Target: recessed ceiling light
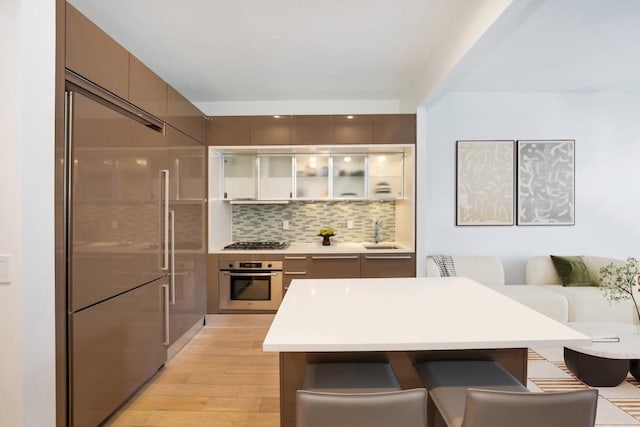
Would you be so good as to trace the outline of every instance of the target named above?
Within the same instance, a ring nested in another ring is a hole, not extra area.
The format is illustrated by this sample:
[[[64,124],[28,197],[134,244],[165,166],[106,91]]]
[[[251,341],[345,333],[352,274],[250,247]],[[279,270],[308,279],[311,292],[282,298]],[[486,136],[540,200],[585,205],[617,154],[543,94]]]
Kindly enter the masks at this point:
[[[275,115],[272,117],[277,118],[275,119],[282,117],[279,115]]]
[[[349,115],[345,117],[348,119],[352,119],[355,117],[353,115]]]
[[[345,157],[344,156],[344,160],[345,162],[349,162],[351,161],[351,157],[347,157],[349,156]]]

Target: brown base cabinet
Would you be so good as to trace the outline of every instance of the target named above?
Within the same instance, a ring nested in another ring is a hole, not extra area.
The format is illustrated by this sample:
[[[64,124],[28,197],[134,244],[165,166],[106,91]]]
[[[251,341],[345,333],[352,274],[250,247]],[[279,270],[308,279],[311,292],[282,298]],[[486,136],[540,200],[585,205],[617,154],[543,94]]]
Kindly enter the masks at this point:
[[[299,254],[293,254],[283,256],[283,295],[285,294],[290,284],[293,279],[302,279],[309,278],[309,255]]]
[[[388,253],[386,254],[363,254],[361,257],[361,278],[400,277],[415,277],[415,254],[409,254],[405,253],[401,254]]]
[[[297,279],[365,278],[415,277],[415,253],[336,254],[290,254],[282,255],[270,253],[252,254],[209,254],[208,265],[208,313],[220,313],[218,296],[219,288],[218,260],[283,260],[283,295],[285,295],[292,280]],[[250,311],[236,311],[237,313]]]
[[[359,254],[355,254],[325,255],[315,254],[310,257],[309,264],[309,277],[314,279],[337,278],[360,278],[360,258]]]

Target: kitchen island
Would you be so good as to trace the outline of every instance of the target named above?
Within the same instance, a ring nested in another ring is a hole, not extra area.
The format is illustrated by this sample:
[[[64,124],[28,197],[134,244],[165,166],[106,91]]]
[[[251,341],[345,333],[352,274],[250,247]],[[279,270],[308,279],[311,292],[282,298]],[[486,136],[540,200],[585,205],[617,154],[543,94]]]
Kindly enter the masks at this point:
[[[406,389],[422,386],[413,365],[415,361],[442,359],[478,358],[495,360],[522,382],[526,383],[527,348],[534,345],[583,345],[591,342],[588,337],[509,298],[467,278],[387,278],[383,279],[328,279],[294,280],[276,315],[263,344],[263,351],[280,352],[281,426],[295,426],[295,391],[302,388],[305,364],[326,361],[389,361],[402,387]]]

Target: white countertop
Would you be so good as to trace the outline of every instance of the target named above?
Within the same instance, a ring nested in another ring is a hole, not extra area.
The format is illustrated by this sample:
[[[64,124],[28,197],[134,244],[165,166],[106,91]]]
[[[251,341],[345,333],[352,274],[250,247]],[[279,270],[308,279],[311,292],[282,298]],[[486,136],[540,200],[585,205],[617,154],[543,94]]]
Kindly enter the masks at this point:
[[[317,243],[291,243],[288,248],[280,250],[225,250],[222,248],[208,252],[216,254],[248,254],[263,253],[278,254],[307,253],[311,254],[316,253],[328,254],[335,253],[404,253],[414,253],[413,248],[401,245],[395,242],[379,242],[380,246],[392,244],[397,245],[398,249],[366,249],[364,245],[376,245],[371,242],[360,242],[338,243],[333,242],[328,246],[323,246],[320,239]]]
[[[293,280],[263,343],[263,351],[290,352],[343,351],[393,351],[510,348],[524,348],[536,345],[589,344],[590,339],[578,331],[541,314],[503,295],[467,278],[420,278],[366,279],[311,279]]]
[[[640,331],[637,325],[615,322],[569,322],[568,325],[592,338],[593,342],[592,341],[585,345],[568,345],[567,347],[584,354],[599,357],[613,359],[640,359]],[[618,338],[619,341],[613,342],[612,338]]]

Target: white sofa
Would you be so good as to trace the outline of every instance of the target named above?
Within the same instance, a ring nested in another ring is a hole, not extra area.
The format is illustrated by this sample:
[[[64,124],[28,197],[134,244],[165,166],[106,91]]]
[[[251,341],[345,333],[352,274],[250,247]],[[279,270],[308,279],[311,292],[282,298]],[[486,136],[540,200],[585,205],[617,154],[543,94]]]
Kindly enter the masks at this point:
[[[637,323],[637,317],[632,300],[613,302],[606,299],[600,288],[591,286],[579,287],[572,286],[566,287],[562,286],[550,256],[546,255],[529,258],[526,264],[525,280],[527,285],[548,290],[567,298],[569,308],[568,321],[610,321],[630,323]],[[583,258],[593,278],[600,282],[599,268],[611,263],[619,265],[625,264],[623,260],[602,257],[584,256]]]
[[[598,287],[563,287],[549,256],[538,256],[530,258],[526,265],[526,285],[505,285],[503,266],[499,258],[490,256],[452,256],[457,276],[469,277],[543,314],[562,322],[573,321],[614,321],[634,323],[635,313],[632,301],[609,302]],[[594,277],[599,279],[598,269],[611,262],[619,263],[624,261],[597,257],[585,257],[585,261]],[[441,272],[433,260],[427,257],[427,277],[439,277]]]

